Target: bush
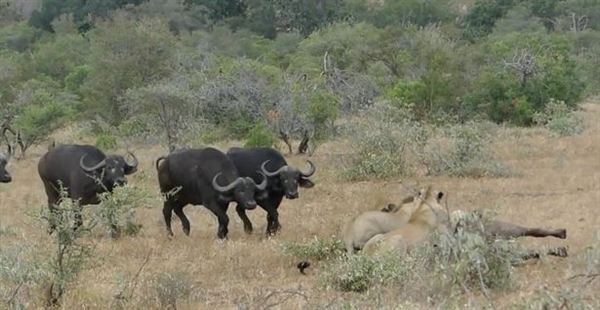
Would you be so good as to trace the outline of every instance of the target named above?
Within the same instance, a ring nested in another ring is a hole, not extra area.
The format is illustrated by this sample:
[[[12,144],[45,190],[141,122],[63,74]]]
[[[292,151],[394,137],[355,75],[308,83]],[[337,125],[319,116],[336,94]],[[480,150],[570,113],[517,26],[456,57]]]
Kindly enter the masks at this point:
[[[374,257],[362,255],[355,255],[339,258],[332,261],[325,267],[324,284],[327,286],[343,292],[364,292],[374,286],[391,285],[401,285],[407,278],[417,262],[414,257],[405,257],[400,259],[391,252],[380,257]]]
[[[536,112],[533,116],[534,124],[546,127],[550,132],[559,136],[567,136],[581,133],[584,129],[583,116],[572,110],[562,101],[551,99],[542,112]]]
[[[99,148],[103,150],[107,150],[116,148],[117,146],[117,137],[112,135],[104,134],[103,134],[97,138],[94,145]]]
[[[409,110],[385,106],[383,107],[375,107],[363,114],[364,123],[359,123],[359,128],[353,132],[357,135],[349,138],[353,140],[355,148],[349,162],[345,164],[342,173],[343,178],[354,181],[373,179],[386,179],[399,176],[409,175],[414,172],[409,169],[410,157],[420,148],[419,144],[427,139],[427,132],[423,124],[412,120],[408,118]]]
[[[492,133],[490,128],[485,126],[485,123],[469,122],[462,125],[451,125],[443,129],[435,139],[430,139],[420,154],[421,163],[425,166],[429,175],[445,175],[459,177],[507,177],[513,175],[514,172],[508,167],[499,162],[495,157],[491,148],[492,142]]]
[[[144,295],[147,307],[151,309],[158,305],[160,309],[177,309],[178,302],[187,298],[190,296],[194,289],[193,281],[190,279],[189,274],[185,272],[178,271],[176,272],[163,272],[155,275],[146,282]]]
[[[572,44],[565,36],[536,33],[509,33],[511,34],[491,36],[485,46],[487,66],[480,70],[479,77],[475,79],[474,89],[464,100],[466,110],[471,116],[478,113],[485,113],[493,121],[498,123],[509,122],[519,126],[531,126],[534,112],[542,111],[551,98],[563,101],[569,107],[574,107],[584,94],[585,86],[578,70],[572,51]]]
[[[244,146],[247,147],[273,147],[279,141],[273,134],[266,126],[264,123],[259,123],[253,127],[248,133],[248,137]]]
[[[292,242],[283,244],[282,251],[285,255],[291,256],[303,260],[312,261],[316,260],[318,261],[330,259],[340,256],[343,250],[343,246],[340,240],[336,239],[323,239],[316,237],[314,239],[307,243]]]
[[[137,223],[135,217],[137,209],[143,206],[148,207],[148,205],[152,205],[151,196],[147,191],[128,185],[113,188],[112,192],[105,192],[100,195],[100,202],[97,208],[94,207],[95,219],[109,229],[108,235],[113,238],[117,238],[122,234],[134,236],[138,234],[142,228],[142,225]]]

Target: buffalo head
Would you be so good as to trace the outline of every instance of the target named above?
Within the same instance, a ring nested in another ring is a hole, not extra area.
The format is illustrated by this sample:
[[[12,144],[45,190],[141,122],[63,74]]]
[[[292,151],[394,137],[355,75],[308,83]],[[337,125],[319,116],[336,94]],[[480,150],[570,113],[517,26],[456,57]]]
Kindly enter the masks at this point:
[[[252,178],[246,177],[239,177],[228,185],[222,186],[218,184],[217,179],[221,174],[221,171],[214,176],[212,183],[213,187],[219,194],[219,199],[223,201],[229,201],[233,199],[246,209],[255,209],[257,204],[254,198],[255,192],[256,190],[263,191],[267,185],[267,178],[263,174],[259,172],[263,177],[263,181],[257,185]]]
[[[6,170],[6,166],[9,160],[10,156],[10,152],[9,151],[9,155],[5,155],[2,153],[0,153],[0,183],[8,183],[12,181],[12,178],[8,171]]]
[[[84,163],[87,153],[81,157],[79,163],[81,168],[88,173],[93,173],[102,171],[102,183],[111,186],[121,186],[127,184],[127,180],[125,176],[133,173],[137,171],[138,161],[134,154],[130,152],[127,153],[131,155],[133,161],[131,164],[126,162],[123,156],[115,155],[108,156],[100,162],[93,166],[88,166]]]
[[[261,165],[261,169],[264,175],[268,177],[277,177],[279,181],[278,183],[284,191],[286,198],[291,199],[298,198],[298,186],[305,188],[310,188],[314,186],[314,183],[308,178],[314,174],[316,170],[315,165],[311,161],[307,160],[309,167],[309,172],[301,172],[297,167],[286,165],[275,171],[268,171],[265,166],[271,160],[267,160]]]

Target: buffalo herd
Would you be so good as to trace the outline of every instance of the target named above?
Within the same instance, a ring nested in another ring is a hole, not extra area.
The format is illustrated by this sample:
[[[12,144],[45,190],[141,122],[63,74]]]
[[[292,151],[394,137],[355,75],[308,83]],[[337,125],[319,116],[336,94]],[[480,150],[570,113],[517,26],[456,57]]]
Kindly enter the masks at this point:
[[[252,233],[253,227],[245,212],[259,206],[266,211],[266,235],[276,234],[280,229],[278,209],[284,197],[288,199],[299,198],[298,188],[312,188],[315,184],[309,179],[316,171],[315,165],[307,159],[308,170],[303,171],[287,163],[283,155],[275,149],[262,147],[249,148],[231,147],[226,153],[212,147],[198,149],[190,148],[179,149],[156,159],[155,163],[160,191],[164,196],[163,215],[168,236],[172,237],[171,219],[173,211],[180,219],[184,235],[190,235],[190,223],[183,210],[187,204],[204,206],[218,218],[217,238],[227,239],[229,218],[227,212],[230,203],[235,202],[237,213],[243,223],[245,232]],[[364,212],[348,219],[344,224],[340,236],[345,250],[349,255],[359,251],[364,254],[375,255],[390,251],[407,252],[412,245],[423,242],[429,233],[436,230],[451,234],[469,228],[465,219],[470,216],[481,217],[481,212],[449,211],[441,205],[445,194],[429,186],[404,199],[399,203],[389,203],[383,208]],[[101,203],[97,194],[113,191],[115,187],[127,184],[127,176],[137,172],[138,161],[133,153],[127,152],[132,161],[127,161],[123,155],[108,155],[92,145],[65,144],[51,146],[38,162],[38,174],[43,184],[49,209],[54,212],[62,197],[66,197],[76,201],[79,207]],[[566,229],[551,229],[531,228],[495,220],[487,223],[482,232],[489,238],[516,238],[524,236],[566,238]],[[13,180],[6,167],[10,156],[0,153],[0,183],[8,183]],[[548,251],[549,255],[566,256],[566,248]],[[81,224],[81,216],[77,213],[75,217],[75,229]],[[50,221],[49,234],[53,232],[55,225]]]

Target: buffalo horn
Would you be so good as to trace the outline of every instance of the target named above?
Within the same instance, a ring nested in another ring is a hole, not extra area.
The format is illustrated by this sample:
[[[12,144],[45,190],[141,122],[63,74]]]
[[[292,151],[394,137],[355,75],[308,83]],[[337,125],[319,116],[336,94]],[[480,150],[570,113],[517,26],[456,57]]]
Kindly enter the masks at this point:
[[[104,159],[93,167],[89,167],[84,164],[84,159],[87,155],[88,154],[84,154],[80,159],[80,163],[79,161],[80,166],[84,171],[89,172],[93,172],[105,166],[106,164],[105,159]]]
[[[138,165],[138,161],[134,154],[133,153],[128,151],[128,154],[133,158],[133,162],[131,164],[127,163],[130,168],[132,169],[136,169]]]
[[[303,177],[309,177],[313,175],[315,173],[316,169],[314,164],[309,160],[307,160],[307,164],[308,163],[310,167],[308,172],[304,173],[305,172],[299,172],[301,173]]]
[[[267,183],[267,178],[265,174],[259,171],[256,172],[260,174],[263,176],[263,179],[260,184],[256,184],[256,188],[261,191],[266,189]]]
[[[282,171],[285,169],[287,169],[288,166],[286,165],[274,172],[270,172],[267,170],[266,169],[266,165],[270,160],[271,159],[267,160],[261,165],[261,169],[264,175],[268,176],[269,177],[273,177],[277,175]]]
[[[217,181],[218,176],[222,174],[223,173],[219,172],[214,177],[212,181],[212,184],[215,190],[216,190],[223,193],[229,191],[235,187],[235,186],[241,182],[243,182],[243,178],[239,177],[234,181],[228,185],[224,186],[222,186],[218,185],[216,179]]]

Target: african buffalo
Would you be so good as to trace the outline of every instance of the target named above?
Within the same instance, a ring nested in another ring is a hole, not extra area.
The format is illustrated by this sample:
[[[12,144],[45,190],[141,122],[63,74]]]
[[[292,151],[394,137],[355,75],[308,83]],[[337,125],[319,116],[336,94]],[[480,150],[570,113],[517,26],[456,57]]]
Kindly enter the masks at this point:
[[[267,226],[266,230],[267,234],[275,234],[281,227],[278,218],[278,208],[281,203],[284,196],[289,199],[294,199],[298,198],[298,187],[309,188],[313,187],[314,183],[308,178],[314,174],[316,169],[313,163],[307,160],[310,168],[307,172],[302,172],[296,167],[288,165],[281,153],[274,149],[262,147],[258,148],[248,148],[232,147],[227,151],[227,155],[235,165],[240,176],[252,178],[257,183],[262,176],[258,171],[267,176],[267,186],[264,190],[257,192],[256,201],[267,213]],[[244,223],[244,228],[247,233],[251,233],[253,229],[252,224],[245,213],[245,209],[238,205],[236,208],[237,213]]]
[[[38,163],[38,173],[43,183],[48,200],[48,205],[51,211],[55,211],[55,206],[61,198],[61,186],[65,189],[68,198],[78,201],[78,205],[98,204],[100,201],[97,195],[104,192],[112,192],[113,188],[127,183],[126,175],[129,175],[137,171],[138,162],[134,154],[129,152],[133,160],[131,164],[126,162],[123,156],[117,155],[106,156],[101,150],[91,145],[63,144],[52,148],[41,157]],[[75,227],[79,227],[82,222],[80,216],[77,212]],[[49,231],[50,235],[55,229],[55,224],[51,221]]]
[[[203,205],[217,216],[219,225],[217,235],[221,239],[227,238],[229,218],[226,213],[230,202],[234,201],[246,209],[252,209],[256,207],[255,190],[264,190],[267,185],[267,179],[264,175],[259,185],[249,177],[240,177],[234,164],[224,153],[214,148],[209,147],[202,149],[181,149],[157,159],[156,164],[160,189],[166,196],[163,209],[163,213],[168,235],[173,236],[171,225],[172,211],[180,218],[185,235],[190,235],[190,223],[183,211],[184,207],[188,204],[197,205]],[[175,189],[176,193],[169,193]]]
[[[380,211],[366,211],[359,215],[354,217],[345,223],[342,230],[342,241],[347,252],[351,254],[360,249],[373,237],[379,234],[384,234],[399,228],[407,224],[415,210],[419,209],[423,204],[431,208],[422,209],[425,215],[432,211],[441,209],[440,202],[444,194],[443,192],[432,191],[429,189],[423,189],[414,197],[405,198],[402,202],[401,207],[396,207],[391,203],[392,207],[388,206]]]
[[[420,191],[411,204],[409,218],[404,224],[389,232],[376,235],[369,239],[364,245],[361,253],[368,254],[373,254],[376,252],[384,252],[392,249],[406,251],[408,246],[422,242],[434,229],[449,232],[450,230],[449,216],[445,209],[441,206],[440,201],[443,195],[443,192],[433,192],[430,187]]]
[[[10,174],[6,169],[6,165],[7,165],[10,158],[10,152],[8,153],[9,155],[4,155],[4,154],[0,152],[0,183],[9,183],[13,180]]]

